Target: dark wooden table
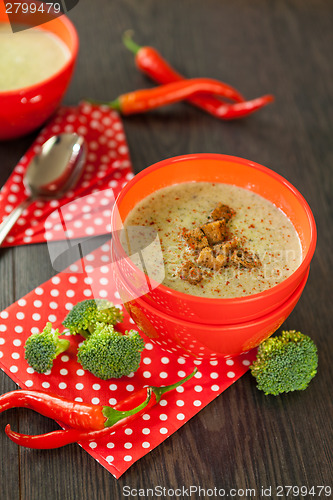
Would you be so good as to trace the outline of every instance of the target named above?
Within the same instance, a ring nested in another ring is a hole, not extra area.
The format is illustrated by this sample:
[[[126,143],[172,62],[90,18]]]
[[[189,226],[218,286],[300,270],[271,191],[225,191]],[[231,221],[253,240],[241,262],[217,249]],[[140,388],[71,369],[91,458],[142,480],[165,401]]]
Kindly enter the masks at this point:
[[[222,122],[183,104],[124,120],[133,166],[136,172],[163,158],[194,152],[217,152],[247,158],[267,166],[284,176],[300,190],[310,204],[317,222],[319,237],[308,283],[299,303],[284,325],[285,329],[297,329],[313,337],[319,348],[319,372],[307,390],[278,397],[267,397],[256,389],[254,379],[248,373],[160,446],[138,462],[117,481],[101,466],[76,444],[52,451],[36,451],[20,449],[5,437],[3,430],[8,421],[22,432],[38,433],[57,428],[56,424],[27,410],[10,411],[0,416],[1,475],[0,496],[2,500],[79,499],[96,500],[125,498],[123,488],[126,484],[133,489],[162,487],[173,489],[194,486],[206,489],[206,499],[215,487],[237,498],[279,498],[279,485],[315,487],[316,495],[281,494],[281,498],[320,498],[318,486],[332,485],[332,283],[333,279],[332,238],[332,80],[332,4],[327,0],[204,0],[100,0],[96,2],[81,0],[69,15],[77,27],[81,41],[80,54],[74,78],[65,99],[67,104],[74,104],[83,96],[110,99],[125,91],[151,85],[135,68],[132,57],[122,46],[121,36],[125,29],[134,28],[138,43],[155,45],[180,71],[189,76],[208,76],[218,78],[237,86],[248,99],[265,93],[275,93],[276,103],[245,119],[233,122]],[[55,274],[50,263],[46,245],[40,244],[0,250],[1,310]],[[5,182],[13,167],[34,139],[35,133],[24,138],[0,144],[0,182]],[[1,371],[0,393],[15,389],[15,384]]]

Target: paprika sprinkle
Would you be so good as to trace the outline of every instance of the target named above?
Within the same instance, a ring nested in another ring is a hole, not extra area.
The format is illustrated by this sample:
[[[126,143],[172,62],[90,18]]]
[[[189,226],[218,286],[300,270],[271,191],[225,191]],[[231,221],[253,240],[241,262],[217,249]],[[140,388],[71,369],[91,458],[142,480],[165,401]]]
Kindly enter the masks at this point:
[[[155,48],[147,46],[140,46],[131,39],[132,31],[126,31],[123,36],[123,43],[129,50],[135,54],[135,61],[138,68],[149,77],[156,82],[160,84],[166,84],[178,81],[185,81],[184,77],[173,68],[171,66]],[[275,100],[273,95],[265,95],[252,100],[235,103],[229,103],[220,98],[207,94],[196,94],[187,98],[188,102],[197,107],[220,119],[232,119],[244,117],[254,112]]]

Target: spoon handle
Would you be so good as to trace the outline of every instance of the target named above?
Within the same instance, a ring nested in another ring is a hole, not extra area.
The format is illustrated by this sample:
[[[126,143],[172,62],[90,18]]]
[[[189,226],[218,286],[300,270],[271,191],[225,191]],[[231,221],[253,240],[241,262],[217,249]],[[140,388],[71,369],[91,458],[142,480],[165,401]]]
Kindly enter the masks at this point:
[[[4,240],[18,219],[24,210],[28,207],[32,200],[30,197],[25,200],[10,213],[8,217],[4,219],[2,223],[0,225],[0,246],[1,246]]]

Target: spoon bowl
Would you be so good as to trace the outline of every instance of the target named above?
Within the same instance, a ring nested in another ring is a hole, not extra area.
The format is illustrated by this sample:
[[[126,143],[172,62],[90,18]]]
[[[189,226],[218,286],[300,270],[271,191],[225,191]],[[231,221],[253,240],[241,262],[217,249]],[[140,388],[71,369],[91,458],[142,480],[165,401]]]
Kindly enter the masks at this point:
[[[63,133],[50,138],[42,145],[41,150],[31,161],[25,173],[23,181],[25,187],[28,194],[28,198],[12,211],[10,215],[0,224],[0,246],[22,213],[33,201],[59,199],[70,189],[74,187],[82,173],[85,161],[85,146],[83,137],[74,133]]]

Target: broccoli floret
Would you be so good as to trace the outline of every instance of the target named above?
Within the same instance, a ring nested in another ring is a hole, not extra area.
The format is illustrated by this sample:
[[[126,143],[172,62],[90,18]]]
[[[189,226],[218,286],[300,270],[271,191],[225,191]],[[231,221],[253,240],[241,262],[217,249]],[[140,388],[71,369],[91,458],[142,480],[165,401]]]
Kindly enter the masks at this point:
[[[77,303],[67,315],[62,324],[67,328],[71,334],[80,334],[85,338],[89,336],[94,330],[97,322],[101,322],[113,325],[123,320],[123,315],[122,311],[106,299],[89,299],[81,302]]]
[[[282,335],[266,339],[259,347],[256,359],[251,366],[251,373],[256,379],[258,389],[262,390],[266,394],[278,395],[280,393],[306,389],[310,381],[317,374],[318,358],[316,345],[310,337],[294,330],[289,331],[282,331]]]
[[[26,341],[25,346],[25,358],[29,365],[38,373],[44,373],[52,368],[54,360],[59,354],[67,350],[70,344],[69,340],[59,339],[59,331],[58,329],[52,332],[52,324],[48,322],[42,332],[33,333]]]
[[[97,377],[106,380],[112,378],[118,378],[136,371],[139,367],[141,358],[141,352],[144,347],[144,341],[136,330],[125,331],[125,335],[114,330],[113,326],[101,323],[97,323],[95,327],[95,331],[82,343],[78,350],[78,360],[82,367],[92,373]]]

